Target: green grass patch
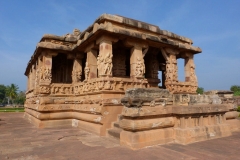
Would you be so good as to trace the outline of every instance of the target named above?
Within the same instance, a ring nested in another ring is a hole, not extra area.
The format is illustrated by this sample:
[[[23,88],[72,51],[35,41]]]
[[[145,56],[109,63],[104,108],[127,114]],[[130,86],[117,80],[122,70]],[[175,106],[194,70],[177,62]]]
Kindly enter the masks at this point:
[[[0,108],[0,112],[24,112],[24,108]]]

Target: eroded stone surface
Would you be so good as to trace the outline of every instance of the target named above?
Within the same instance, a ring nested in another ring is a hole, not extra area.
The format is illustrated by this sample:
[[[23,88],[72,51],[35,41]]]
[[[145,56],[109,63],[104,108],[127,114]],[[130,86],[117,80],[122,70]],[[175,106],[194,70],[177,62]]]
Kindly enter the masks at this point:
[[[123,130],[120,135],[120,140],[121,144],[137,150],[145,146],[150,146],[156,144],[164,144],[172,142],[183,144],[187,144],[195,142],[228,136],[232,135],[232,131],[236,130],[240,124],[240,121],[235,118],[240,114],[235,111],[231,111],[231,107],[229,108],[234,103],[225,103],[222,98],[215,94],[207,95],[176,94],[172,94],[163,89],[138,89],[128,89],[124,98],[122,98],[122,103],[124,106],[122,114],[124,117],[119,121],[119,125]],[[157,101],[163,99],[165,101]],[[172,104],[166,102],[170,102],[171,100]],[[159,137],[160,133],[162,137]]]

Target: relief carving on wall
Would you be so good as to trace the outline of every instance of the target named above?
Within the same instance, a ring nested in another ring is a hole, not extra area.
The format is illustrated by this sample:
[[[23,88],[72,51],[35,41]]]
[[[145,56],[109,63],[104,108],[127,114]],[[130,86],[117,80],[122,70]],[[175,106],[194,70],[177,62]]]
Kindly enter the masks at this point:
[[[89,79],[91,80],[76,83],[70,88],[67,90],[71,90],[71,93],[77,95],[81,95],[81,94],[97,92],[106,90],[117,91],[119,92],[120,91],[124,92],[125,89],[128,88],[135,86],[135,87],[142,88],[146,88],[148,83],[147,80],[138,80],[133,82],[128,80],[128,78],[120,78],[116,79],[114,76],[114,78],[110,77],[112,78],[101,79],[103,78]],[[59,87],[55,86],[55,92],[52,93],[59,94],[60,94],[61,90],[61,87]],[[67,89],[66,91],[67,86],[65,84],[64,87],[64,92],[66,93]],[[54,85],[56,85],[55,83]],[[68,87],[70,87],[69,85]],[[57,90],[59,91],[56,91]]]
[[[103,75],[112,75],[112,66],[113,68],[112,59],[113,56],[109,51],[104,58],[103,56],[99,54],[97,58],[97,65],[98,73],[100,76]]]
[[[51,93],[50,92],[50,88],[47,86],[40,86],[40,93],[47,94]]]
[[[86,65],[84,69],[85,78],[86,82],[89,78],[90,69],[88,65],[88,62],[86,62]]]
[[[40,67],[40,72],[39,70],[40,74],[40,80],[43,81],[51,81],[52,79],[51,69],[50,68],[46,68]]]
[[[52,84],[51,89],[51,94],[56,94],[60,95],[67,94],[73,94],[73,87],[71,85],[67,84]]]
[[[166,62],[166,67],[165,76],[166,78],[165,83],[178,82],[178,70],[176,58],[175,56],[171,55]]]
[[[73,83],[78,82],[82,81],[81,80],[82,72],[82,68],[79,63],[78,60],[75,59],[74,61],[72,73],[72,81]]]
[[[138,77],[143,77],[145,73],[145,66],[143,58],[142,59],[139,57],[137,57],[137,61],[136,65],[135,76]]]
[[[104,60],[104,72],[102,72],[106,75],[112,75],[112,67],[113,67],[112,63],[112,59],[113,55],[109,52],[108,52]]]

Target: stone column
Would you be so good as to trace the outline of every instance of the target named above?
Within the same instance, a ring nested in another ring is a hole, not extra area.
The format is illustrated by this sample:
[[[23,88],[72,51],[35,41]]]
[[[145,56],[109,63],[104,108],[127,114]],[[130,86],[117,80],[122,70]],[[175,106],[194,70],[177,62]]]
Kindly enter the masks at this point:
[[[192,87],[191,88],[191,92],[194,93],[196,92],[198,85],[197,77],[195,73],[195,66],[193,58],[193,54],[191,53],[185,53],[184,58],[185,56],[185,69],[184,67],[185,73],[185,82],[191,82]]]
[[[193,62],[193,55],[188,53],[185,54],[186,57],[184,59],[185,63],[184,61],[185,67],[184,65],[185,78],[185,82],[189,82],[190,81],[190,77],[191,73],[190,74],[191,70],[191,65]]]
[[[187,82],[191,82],[195,84],[197,84],[197,78],[195,72],[195,66],[193,58],[193,54],[191,53],[186,53],[184,54],[185,60],[185,69],[184,67],[185,73],[185,81]]]
[[[142,46],[136,45],[131,49],[130,60],[130,76],[133,77],[140,78],[144,78],[145,74],[145,65],[142,52]]]
[[[28,87],[27,85],[28,90],[31,90],[31,79],[32,75],[31,77],[32,73],[31,75],[31,70],[30,68],[28,75]]]
[[[40,93],[50,93],[50,86],[52,79],[52,57],[57,55],[57,53],[55,52],[48,51],[47,53],[46,51],[42,53],[42,64],[40,68],[40,83],[39,81],[40,88]]]
[[[178,80],[178,71],[176,55],[178,54],[178,51],[174,49],[170,48],[166,48],[161,50],[164,57],[166,61],[166,66],[165,77],[166,79],[165,82],[167,86],[167,83],[177,82]]]
[[[117,40],[113,38],[107,36],[103,36],[99,38],[96,43],[99,44],[99,54],[97,58],[97,64],[98,76],[101,77],[112,77],[112,71],[113,65],[112,60],[113,56],[112,47],[112,42],[116,42]],[[90,53],[93,55],[94,57],[94,53]]]
[[[133,78],[144,78],[145,76],[145,70],[146,72],[145,66],[144,57],[147,51],[148,47],[146,44],[140,43],[136,43],[135,41],[127,40],[126,42],[125,40],[125,45],[131,47],[132,47],[130,55],[130,77]],[[144,53],[143,50],[143,49],[145,49]]]
[[[185,78],[185,82],[189,82],[190,80],[190,66],[189,68],[190,64],[190,59],[189,58],[185,58],[184,61],[184,68]]]
[[[26,88],[28,92],[29,88],[29,74],[28,72],[27,79],[27,85],[26,83],[27,86]]]
[[[88,79],[97,78],[97,52],[98,51],[91,49],[87,51],[87,61],[86,61],[88,64],[89,69],[90,69],[88,77]]]
[[[33,63],[31,71],[31,83],[30,86],[31,84],[31,89],[35,89],[35,83],[36,73],[35,66]]]
[[[76,83],[81,81],[82,77],[82,61],[83,55],[81,54],[76,54],[75,58],[73,62],[72,77],[72,83]]]

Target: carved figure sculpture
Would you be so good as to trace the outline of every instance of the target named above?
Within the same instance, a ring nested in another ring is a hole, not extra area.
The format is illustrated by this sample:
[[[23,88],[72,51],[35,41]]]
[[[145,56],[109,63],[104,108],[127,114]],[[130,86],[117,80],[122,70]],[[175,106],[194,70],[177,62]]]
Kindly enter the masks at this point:
[[[77,82],[81,81],[82,69],[82,68],[79,64],[77,59],[76,58],[73,65],[72,76],[72,82]]]
[[[112,88],[111,82],[109,81],[108,80],[105,84],[104,89],[109,90],[113,89]]]
[[[97,58],[97,64],[98,74],[101,75],[102,75],[103,66],[103,62],[104,60],[102,56],[102,55],[99,54]]]
[[[52,77],[51,73],[51,69],[47,68],[43,69],[41,66],[40,71],[40,79],[46,81],[51,81]]]
[[[104,74],[109,75],[113,74],[112,73],[112,59],[113,55],[109,53],[108,53],[105,58],[104,61]]]
[[[86,62],[86,65],[84,71],[85,76],[85,80],[88,80],[90,71],[90,68],[88,66],[88,62]]]
[[[43,87],[40,87],[40,92],[43,93],[49,93],[50,92],[50,88],[45,86],[41,86]]]
[[[79,36],[81,33],[79,29],[74,29],[73,32],[74,37],[75,36]]]
[[[142,77],[145,73],[145,66],[143,61],[142,63],[142,61],[138,56],[137,59],[136,67],[135,76],[138,77]]]

